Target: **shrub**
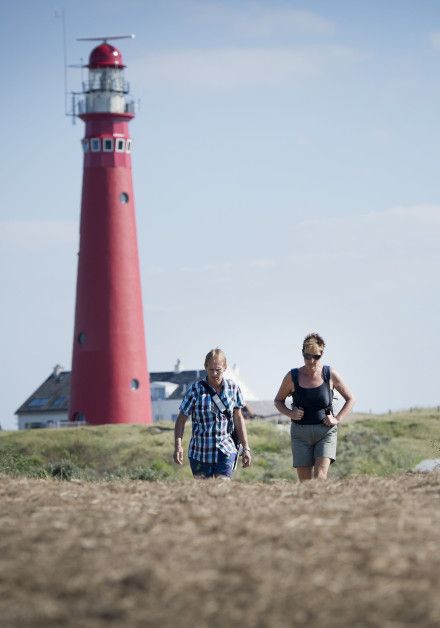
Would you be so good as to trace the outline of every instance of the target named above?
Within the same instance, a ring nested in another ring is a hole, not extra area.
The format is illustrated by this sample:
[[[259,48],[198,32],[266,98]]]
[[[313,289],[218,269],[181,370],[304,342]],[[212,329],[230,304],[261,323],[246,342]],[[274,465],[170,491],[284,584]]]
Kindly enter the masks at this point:
[[[82,476],[82,471],[79,467],[68,460],[62,460],[62,461],[51,463],[46,466],[46,472],[48,476],[61,480],[69,481],[73,479],[73,478],[78,479]]]

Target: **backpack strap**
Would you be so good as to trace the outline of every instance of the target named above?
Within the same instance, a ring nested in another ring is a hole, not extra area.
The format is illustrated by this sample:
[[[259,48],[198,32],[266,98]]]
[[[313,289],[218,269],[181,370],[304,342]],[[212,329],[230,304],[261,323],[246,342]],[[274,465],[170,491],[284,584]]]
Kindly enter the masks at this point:
[[[329,408],[333,415],[333,390],[331,387],[331,367],[328,365],[323,365],[322,372],[323,379],[324,381],[327,385],[329,397],[330,405],[329,403]]]
[[[214,389],[204,380],[200,380],[200,382],[204,388],[212,398],[213,402],[221,414],[224,414],[230,421],[232,418],[232,413],[230,409],[226,407],[221,399]]]
[[[293,404],[295,405],[295,397],[298,390],[299,385],[298,381],[299,373],[299,369],[297,368],[293,368],[290,372],[294,388],[292,395]]]
[[[290,372],[293,384],[295,388],[296,390],[298,386],[298,375],[299,369],[297,368],[292,368]]]
[[[331,373],[331,367],[328,365],[323,365],[322,370],[322,374],[324,382],[329,383],[330,383]]]
[[[227,417],[230,433],[230,435],[237,450],[237,458],[235,461],[233,469],[235,470],[237,463],[238,455],[242,455],[242,447],[237,431],[235,427],[233,416],[233,410],[226,407],[221,399],[215,390],[208,384],[206,380],[200,379],[200,383],[207,392],[211,397],[214,404],[219,412]]]

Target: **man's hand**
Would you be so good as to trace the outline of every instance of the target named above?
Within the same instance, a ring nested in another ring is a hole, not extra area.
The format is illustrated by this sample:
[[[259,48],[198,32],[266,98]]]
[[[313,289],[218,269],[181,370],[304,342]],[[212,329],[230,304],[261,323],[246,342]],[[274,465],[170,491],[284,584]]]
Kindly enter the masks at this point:
[[[183,465],[183,454],[184,456],[183,447],[180,445],[176,445],[175,448],[173,458],[175,463],[179,465]]]
[[[243,449],[242,458],[242,467],[245,468],[250,467],[252,463],[252,458],[250,450],[248,448],[244,448],[246,449]]]
[[[184,432],[185,423],[188,417],[181,412],[180,411],[175,423],[174,432],[174,436],[175,448],[173,456],[173,459],[176,464],[183,465],[183,453],[182,440]]]

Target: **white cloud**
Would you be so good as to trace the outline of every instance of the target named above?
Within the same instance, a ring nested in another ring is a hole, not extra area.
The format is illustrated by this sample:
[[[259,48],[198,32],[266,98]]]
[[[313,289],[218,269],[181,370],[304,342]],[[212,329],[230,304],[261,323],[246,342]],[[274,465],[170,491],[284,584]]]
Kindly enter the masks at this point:
[[[2,249],[26,250],[51,249],[75,245],[78,241],[78,223],[74,221],[34,220],[2,220],[0,223],[0,245]]]
[[[215,263],[205,264],[198,266],[189,266],[187,265],[179,267],[178,271],[182,273],[205,273],[226,272],[235,270],[237,268],[237,264],[229,261]]]
[[[431,32],[429,35],[429,40],[431,45],[433,49],[438,50],[440,50],[440,31],[434,31],[436,32]]]
[[[275,259],[262,258],[260,259],[254,259],[249,262],[249,266],[252,268],[260,269],[261,270],[267,269],[267,270],[275,268],[277,266]]]
[[[406,255],[412,250],[417,249],[421,255],[425,250],[437,255],[438,248],[437,243],[440,236],[440,207],[431,205],[417,205],[419,206],[391,208],[380,212],[373,212],[347,217],[331,217],[327,219],[304,221],[298,227],[302,240],[309,238],[336,243],[346,251],[351,250],[353,254],[365,256],[370,254],[374,250],[376,256],[384,257],[398,253]]]
[[[224,25],[232,31],[244,36],[256,38],[265,38],[273,36],[279,37],[284,35],[327,35],[333,33],[335,29],[334,22],[310,11],[297,9],[291,7],[270,5],[257,2],[249,2],[242,7],[232,6],[216,3],[205,2],[196,4],[193,8],[193,15],[204,20]]]
[[[417,290],[422,291],[431,283],[439,284],[440,278],[437,269],[440,262],[440,206],[428,205],[419,205],[408,207],[398,207],[375,212],[360,214],[354,212],[352,216],[330,216],[326,218],[302,221],[296,225],[292,231],[287,230],[278,242],[268,242],[268,256],[260,258],[251,257],[239,260],[179,267],[178,272],[188,275],[195,274],[213,275],[225,279],[229,277],[252,278],[277,277],[284,282],[286,273],[291,275],[292,267],[304,269],[303,277],[297,277],[295,281],[309,285],[309,277],[320,277],[324,269],[329,269],[348,280],[373,282],[377,289],[392,292],[395,288],[398,292],[406,285],[417,286]],[[363,290],[362,285],[357,283],[351,287],[353,294]],[[293,251],[290,255],[279,252],[289,248]]]
[[[305,221],[298,225],[295,234],[295,254],[290,257],[290,264],[300,264],[307,269],[307,276],[318,276],[324,268],[337,280],[344,282],[349,288],[351,294],[361,296],[366,287],[384,298],[396,298],[406,292],[419,295],[421,299],[432,292],[434,286],[439,286],[438,266],[440,262],[440,251],[438,245],[440,238],[440,206],[419,205],[421,206],[394,208],[383,211],[345,217],[331,217],[321,220]]]
[[[275,35],[277,36],[290,34],[294,35],[301,34],[305,34],[326,35],[334,32],[335,28],[334,23],[318,15],[308,11],[295,9],[287,7],[258,7],[245,15],[238,16],[234,26],[237,31],[243,34],[256,37],[267,37]]]
[[[164,267],[157,265],[149,265],[144,268],[144,270],[145,274],[149,276],[156,276],[161,275],[165,272]]]
[[[182,273],[194,273],[198,274],[203,273],[217,273],[224,274],[231,273],[233,274],[239,271],[245,271],[249,269],[254,270],[271,270],[276,267],[277,263],[275,259],[262,258],[260,259],[253,259],[245,261],[239,261],[233,262],[229,261],[221,262],[214,264],[205,264],[198,266],[182,266],[178,268],[178,271]]]
[[[305,47],[267,47],[229,48],[173,51],[149,54],[142,62],[130,67],[133,82],[150,86],[158,84],[189,88],[201,87],[215,89],[233,88],[259,86],[270,87],[281,86],[295,80],[352,64],[360,58],[359,53],[351,47],[336,45],[324,45]]]

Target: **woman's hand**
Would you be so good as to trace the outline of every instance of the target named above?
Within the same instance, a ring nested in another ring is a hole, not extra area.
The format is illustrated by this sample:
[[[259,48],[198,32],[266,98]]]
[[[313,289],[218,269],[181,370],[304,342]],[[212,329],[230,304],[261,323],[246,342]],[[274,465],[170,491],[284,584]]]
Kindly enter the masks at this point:
[[[332,427],[339,424],[339,419],[337,418],[331,413],[331,414],[326,415],[325,419],[323,421],[324,424],[329,427]]]
[[[304,414],[304,410],[302,407],[298,407],[294,406],[290,412],[289,414],[291,421],[295,421],[295,422],[299,421],[303,418]]]
[[[180,445],[176,445],[175,448],[174,452],[173,459],[176,464],[181,465],[183,464],[183,447]]]

